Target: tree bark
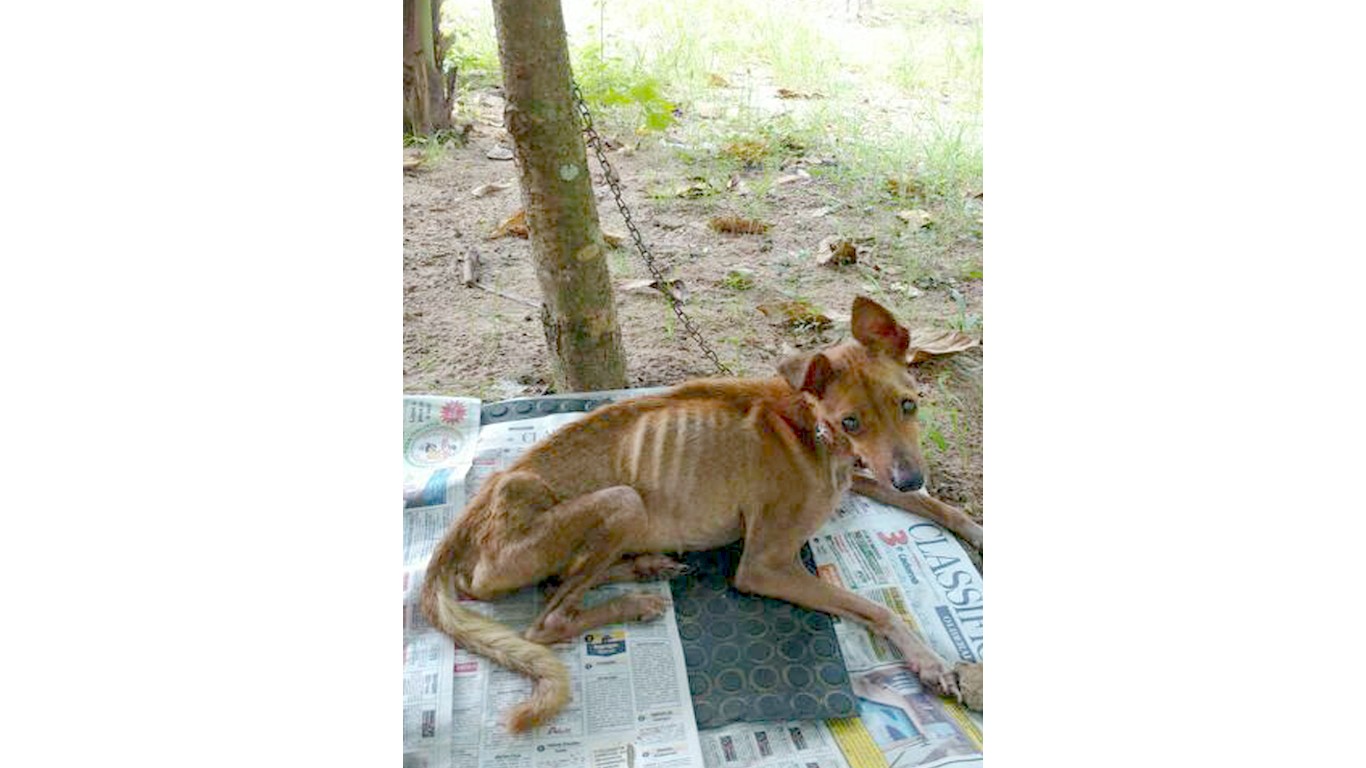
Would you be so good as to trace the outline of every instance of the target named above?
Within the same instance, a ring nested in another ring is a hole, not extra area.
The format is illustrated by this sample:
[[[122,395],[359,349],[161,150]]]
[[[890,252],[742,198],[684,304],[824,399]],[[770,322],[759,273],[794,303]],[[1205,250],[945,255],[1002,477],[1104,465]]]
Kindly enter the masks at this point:
[[[427,135],[437,130],[451,127],[451,99],[452,89],[447,86],[445,75],[438,64],[438,51],[445,53],[440,41],[439,18],[441,0],[404,0],[404,132]]]
[[[506,100],[504,120],[514,142],[524,209],[542,295],[542,319],[558,391],[586,391],[620,388],[626,385],[624,358],[612,290],[578,115],[571,99],[567,42],[559,0],[493,0]]]

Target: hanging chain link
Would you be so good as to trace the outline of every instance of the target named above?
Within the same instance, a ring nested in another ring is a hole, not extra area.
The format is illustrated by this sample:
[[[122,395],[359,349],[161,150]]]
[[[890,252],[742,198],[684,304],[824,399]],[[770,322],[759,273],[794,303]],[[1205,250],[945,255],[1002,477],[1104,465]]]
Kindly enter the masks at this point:
[[[583,123],[583,129],[588,146],[593,149],[632,240],[643,261],[687,333],[692,338],[721,374],[729,376],[733,375],[730,369],[722,363],[714,349],[710,346],[669,288],[667,279],[655,261],[640,232],[624,199],[619,177],[607,159],[603,140],[595,130],[591,114],[576,81],[571,80],[572,95]]]

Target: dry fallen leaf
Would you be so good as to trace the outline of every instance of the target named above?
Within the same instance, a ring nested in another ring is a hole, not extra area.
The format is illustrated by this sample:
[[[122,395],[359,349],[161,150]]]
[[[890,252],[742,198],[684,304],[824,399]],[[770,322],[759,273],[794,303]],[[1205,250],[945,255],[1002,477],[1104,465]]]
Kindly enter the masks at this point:
[[[607,245],[613,248],[616,248],[620,246],[624,240],[623,236],[618,234],[606,231],[602,231],[602,236]]]
[[[908,362],[912,364],[923,362],[933,357],[960,352],[979,345],[979,341],[963,332],[955,330],[916,329],[911,332],[910,347],[907,358]]]
[[[822,94],[818,92],[809,92],[811,93],[797,91],[785,88],[780,88],[776,91],[779,99],[808,99],[823,98]]]
[[[406,172],[414,170],[420,166],[422,162],[421,157],[405,157],[403,160],[403,170]]]
[[[778,320],[787,327],[798,330],[819,330],[830,327],[833,323],[832,319],[812,306],[809,302],[802,300],[790,300],[760,305],[756,308],[767,317]]]
[[[918,209],[900,211],[896,214],[898,218],[911,225],[917,228],[924,228],[933,225],[933,218],[928,212]]]
[[[810,179],[810,174],[799,168],[795,173],[782,176],[778,178],[774,181],[774,186],[778,186],[799,181]]]
[[[667,292],[677,303],[686,303],[690,296],[690,291],[682,279],[675,278],[667,281],[661,286],[660,281],[654,279],[647,278],[627,281],[620,284],[619,288],[624,291],[633,292],[639,292],[647,290],[653,290],[662,293]]]
[[[730,87],[730,83],[723,77],[714,73],[708,73],[708,85],[711,87],[725,88]]]
[[[489,235],[487,239],[495,239],[511,235],[525,239],[529,237],[529,231],[526,224],[524,210],[519,210],[499,224],[497,228]]]
[[[817,247],[817,264],[822,266],[831,265],[839,266],[857,263],[858,258],[857,247],[849,240],[834,236],[830,236],[822,240]]]
[[[727,190],[741,196],[746,196],[750,194],[749,187],[745,180],[738,175],[733,175],[728,179],[727,186]]]
[[[711,228],[718,232],[738,234],[763,234],[770,228],[769,224],[753,219],[748,219],[737,216],[718,216],[710,219],[708,223]]]
[[[514,155],[512,150],[501,145],[496,145],[485,152],[488,159],[501,161],[513,159]]]
[[[502,191],[509,189],[512,185],[509,183],[487,183],[473,189],[470,194],[475,198],[481,198]]]

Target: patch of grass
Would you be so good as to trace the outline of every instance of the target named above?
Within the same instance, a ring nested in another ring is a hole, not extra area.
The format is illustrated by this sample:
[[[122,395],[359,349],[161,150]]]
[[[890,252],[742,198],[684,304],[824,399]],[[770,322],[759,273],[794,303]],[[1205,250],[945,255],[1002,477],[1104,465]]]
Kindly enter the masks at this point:
[[[662,81],[643,69],[640,58],[607,51],[599,40],[590,39],[587,43],[570,51],[575,78],[590,109],[607,125],[620,126],[624,123],[637,132],[662,131],[674,123],[674,103],[664,96]]]
[[[449,145],[454,143],[445,131],[439,131],[430,137],[417,134],[405,134],[404,141],[404,147],[416,147],[421,150],[421,164],[429,166],[439,163],[449,155]]]
[[[746,291],[750,290],[754,287],[755,283],[752,273],[748,271],[732,270],[720,281],[721,286],[733,291]]]
[[[771,150],[767,143],[761,140],[752,138],[739,138],[725,145],[721,150],[722,154],[741,164],[744,168],[755,168],[762,167]]]

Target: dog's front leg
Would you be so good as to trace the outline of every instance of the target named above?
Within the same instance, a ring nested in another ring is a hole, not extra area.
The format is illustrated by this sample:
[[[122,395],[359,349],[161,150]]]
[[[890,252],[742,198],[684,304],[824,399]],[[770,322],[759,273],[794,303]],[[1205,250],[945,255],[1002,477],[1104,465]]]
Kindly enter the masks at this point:
[[[932,497],[922,490],[908,493],[900,492],[883,485],[872,478],[855,474],[850,489],[855,492],[925,517],[946,528],[980,553],[982,549],[982,526],[960,509]]]
[[[836,498],[831,498],[829,503],[807,505],[795,515],[779,507],[769,508],[745,521],[744,548],[734,582],[738,590],[784,600],[811,609],[858,621],[889,640],[901,653],[925,685],[962,701],[957,672],[898,616],[887,608],[843,588],[827,583],[807,571],[799,562],[798,554],[803,543],[829,514]]]
[[[844,589],[830,584],[809,573],[794,559],[790,566],[775,568],[754,563],[743,555],[735,580],[735,587],[742,591],[780,599],[811,609],[858,621],[889,640],[900,652],[923,683],[943,695],[950,696],[962,701],[957,672],[896,614],[887,608]]]

